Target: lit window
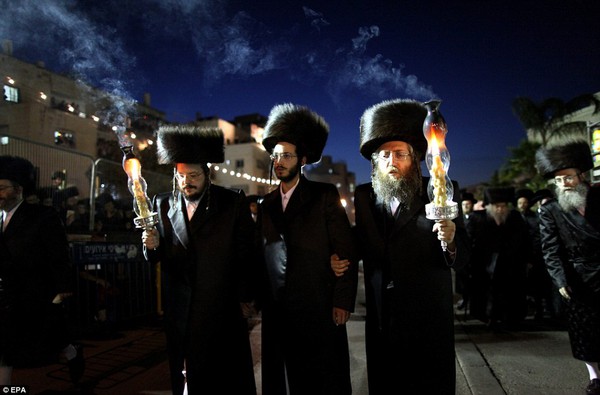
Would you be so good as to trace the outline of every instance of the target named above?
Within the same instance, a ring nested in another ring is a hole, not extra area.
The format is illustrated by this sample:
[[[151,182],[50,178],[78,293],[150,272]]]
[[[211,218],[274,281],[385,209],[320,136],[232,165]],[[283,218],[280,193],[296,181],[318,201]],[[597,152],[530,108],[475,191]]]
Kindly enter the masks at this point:
[[[8,85],[4,85],[4,100],[10,102],[18,103],[19,101],[19,89]]]
[[[56,130],[54,133],[54,139],[55,145],[71,148],[75,148],[75,138],[73,133],[69,131],[60,130]]]

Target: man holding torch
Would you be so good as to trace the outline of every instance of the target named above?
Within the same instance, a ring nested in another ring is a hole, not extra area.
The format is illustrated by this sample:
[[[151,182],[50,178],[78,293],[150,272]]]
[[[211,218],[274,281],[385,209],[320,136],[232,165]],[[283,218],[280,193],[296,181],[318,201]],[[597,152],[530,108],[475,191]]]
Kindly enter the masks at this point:
[[[360,152],[372,165],[372,182],[358,186],[355,193],[356,225],[357,239],[364,265],[367,310],[366,331],[366,345],[369,394],[383,394],[398,391],[408,394],[434,393],[439,394],[455,394],[454,315],[451,269],[463,266],[469,258],[469,249],[461,214],[455,220],[443,219],[432,222],[426,214],[428,180],[421,175],[420,163],[425,157],[427,142],[423,133],[423,125],[428,111],[422,103],[411,100],[393,100],[380,103],[366,110],[361,118],[360,129]],[[458,191],[458,185],[453,181],[454,189]]]
[[[252,240],[253,224],[244,192],[226,189],[211,183],[208,163],[220,163],[224,161],[223,132],[218,129],[204,129],[194,126],[162,126],[157,133],[157,153],[159,163],[174,165],[174,190],[156,196],[153,205],[159,217],[157,228],[146,229],[142,236],[147,258],[152,262],[160,262],[163,278],[163,295],[168,352],[173,394],[181,395],[186,385],[183,370],[187,379],[187,390],[189,394],[207,393],[256,394],[250,343],[244,314],[249,312],[251,299],[246,282],[250,278],[249,271],[253,268]]]

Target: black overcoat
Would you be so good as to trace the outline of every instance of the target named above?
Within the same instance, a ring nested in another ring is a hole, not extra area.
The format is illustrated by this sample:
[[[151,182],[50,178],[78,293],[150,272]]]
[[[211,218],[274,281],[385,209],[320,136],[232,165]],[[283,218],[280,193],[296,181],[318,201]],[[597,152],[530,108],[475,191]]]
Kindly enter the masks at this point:
[[[455,239],[457,250],[454,262],[442,249],[436,233],[432,232],[434,221],[426,218],[424,205],[430,202],[427,196],[418,197],[408,212],[400,214],[397,218],[392,218],[377,201],[371,183],[358,186],[355,193],[356,231],[364,267],[367,304],[366,341],[369,393],[374,395],[395,392],[406,394],[434,393],[439,394],[454,394],[455,386],[454,320],[452,278],[451,267],[460,268],[469,260],[469,248],[461,214],[454,220],[457,224]],[[458,191],[458,185],[454,185],[454,190]],[[427,178],[422,185],[427,186]]]
[[[565,302],[568,319],[567,323],[573,357],[585,361],[595,361],[600,360],[600,283],[600,187],[591,187],[588,193],[585,216],[580,215],[576,210],[565,212],[555,200],[547,203],[540,207],[539,212],[540,231],[543,255],[549,273],[558,288],[569,287],[571,299]]]
[[[468,232],[472,240],[472,259],[471,314],[484,321],[491,320],[495,322],[499,321],[510,326],[520,323],[525,317],[527,312],[526,293],[527,264],[532,262],[533,252],[533,247],[527,223],[515,209],[509,211],[505,224],[497,225],[494,219],[490,218],[485,210],[476,211],[469,217]]]
[[[0,237],[0,354],[4,354],[9,364],[25,367],[57,362],[60,350],[69,343],[65,324],[62,319],[59,305],[51,304],[57,294],[71,291],[71,276],[69,249],[65,229],[56,211],[50,207],[29,204],[24,201],[15,211],[5,230]]]
[[[351,392],[347,335],[345,325],[335,326],[333,319],[333,306],[354,312],[358,275],[358,267],[351,227],[336,188],[330,184],[312,182],[302,176],[284,212],[282,210],[281,196],[279,188],[265,196],[261,206],[262,217],[260,222],[265,249],[266,299],[263,309],[262,336],[263,395],[285,393],[283,364],[285,360],[291,393],[306,394],[347,394]],[[336,277],[331,269],[330,258],[333,253],[351,261],[350,269],[342,277]]]
[[[189,394],[208,393],[256,394],[247,324],[241,313],[240,301],[250,301],[247,284],[253,264],[251,251],[253,224],[244,193],[210,185],[199,204],[192,219],[188,222],[185,203],[181,196],[173,197],[172,193],[158,194],[154,200],[154,206],[159,215],[160,247],[155,251],[146,251],[147,257],[154,262],[160,262],[163,282],[163,302],[165,313],[165,324],[173,390],[174,394],[181,394],[183,387],[181,371],[186,359]]]

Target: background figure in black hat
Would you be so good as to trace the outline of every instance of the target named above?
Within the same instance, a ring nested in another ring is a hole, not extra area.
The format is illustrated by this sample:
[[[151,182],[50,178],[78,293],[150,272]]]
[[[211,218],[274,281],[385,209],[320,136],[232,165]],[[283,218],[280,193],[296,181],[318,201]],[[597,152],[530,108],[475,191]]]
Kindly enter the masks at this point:
[[[426,218],[425,205],[430,202],[426,192],[428,179],[421,176],[420,163],[428,147],[422,131],[427,109],[421,103],[410,100],[395,100],[380,103],[366,110],[361,118],[360,129],[360,152],[372,165],[372,183],[360,185],[355,192],[356,233],[364,268],[367,311],[366,330],[366,348],[369,394],[373,395],[394,393],[413,394],[431,393],[440,394],[455,394],[455,380],[454,322],[452,268],[463,266],[469,259],[469,248],[461,214],[454,220],[433,221]],[[460,199],[458,184],[453,181],[456,200]],[[448,242],[447,252],[441,248],[440,240]]]
[[[502,326],[511,329],[520,324],[527,314],[526,291],[527,266],[531,260],[531,243],[527,225],[517,210],[512,209],[512,202],[514,198],[514,188],[489,188],[484,191],[484,210],[474,212],[469,221],[468,232],[472,242],[472,262],[471,313],[474,317],[487,323],[492,327]]]
[[[543,256],[543,251],[541,251],[541,234],[540,236],[540,250],[542,254],[543,272],[542,276],[545,277],[545,284],[543,288],[543,295],[545,307],[544,310],[545,317],[549,317],[551,322],[552,322],[559,327],[563,327],[566,321],[565,318],[565,311],[563,301],[558,289],[554,284],[545,264]],[[555,199],[555,193],[550,189],[544,188],[536,191],[531,200],[531,206],[535,208],[538,219],[538,232],[539,230],[539,215],[541,206]]]
[[[248,199],[247,200],[252,218],[255,223],[258,221],[259,205],[259,200],[263,200],[257,195],[248,195],[246,199]]]
[[[539,208],[547,202],[550,201],[555,198],[555,195],[550,189],[544,188],[536,191],[533,196],[531,202],[531,206],[533,207],[537,204],[539,204],[537,210],[538,214],[539,212]]]
[[[527,289],[528,301],[533,306],[535,320],[540,321],[547,317],[553,319],[556,317],[557,312],[554,307],[553,298],[553,286],[549,275],[546,269],[541,249],[538,215],[537,212],[532,210],[534,203],[534,193],[531,189],[523,188],[516,191],[515,196],[515,205],[528,227],[531,244],[531,260],[527,274]]]
[[[585,362],[589,373],[590,381],[586,390],[587,394],[594,395],[600,394],[599,362],[600,358],[600,188],[590,186],[583,174],[593,167],[590,146],[584,141],[572,141],[558,146],[540,148],[536,153],[536,165],[541,175],[555,183],[557,199],[542,205],[539,210],[541,240],[544,257],[548,270],[565,303],[567,319],[567,326],[574,358]]]
[[[348,342],[345,324],[354,308],[357,289],[358,267],[351,227],[335,185],[309,181],[301,173],[303,165],[319,161],[328,136],[329,127],[321,117],[307,108],[290,104],[276,105],[271,111],[263,136],[263,144],[271,156],[274,173],[281,182],[279,187],[265,196],[261,206],[261,220],[267,281],[265,300],[262,312],[262,395],[286,394],[286,377],[291,394],[348,394],[352,392],[350,375]],[[335,254],[349,261],[349,267],[344,275],[336,277],[330,267],[330,257]]]
[[[79,350],[69,343],[69,336],[60,303],[72,293],[71,283],[70,256],[65,229],[55,209],[40,205],[27,203],[22,197],[34,189],[34,167],[27,159],[11,156],[0,156],[0,262],[0,386],[10,383],[12,367],[30,367],[56,363],[62,349],[66,352],[67,359],[74,362]],[[80,353],[76,365],[70,363],[72,378],[77,382],[83,372],[83,359]]]
[[[256,394],[251,351],[245,315],[250,308],[251,297],[247,282],[254,267],[251,260],[253,224],[244,193],[211,184],[208,163],[221,163],[224,159],[223,135],[220,129],[203,129],[193,126],[163,126],[157,132],[157,152],[159,164],[174,164],[174,190],[155,196],[153,206],[159,217],[158,229],[143,232],[142,238],[147,258],[152,262],[160,262],[163,279],[163,298],[168,352],[173,394],[182,395],[185,386],[182,371],[186,369],[188,394]]]
[[[67,224],[70,215],[74,215],[75,206],[77,202],[79,194],[78,188],[73,185],[67,185],[66,176],[66,171],[58,170],[51,175],[51,185],[43,188],[39,191],[40,198],[43,204],[45,205],[54,207],[59,214],[64,223]]]
[[[455,268],[455,286],[454,290],[456,294],[460,295],[461,299],[459,299],[456,306],[458,310],[465,310],[465,315],[467,314],[469,299],[469,293],[468,289],[470,282],[470,263],[459,268]],[[466,228],[471,215],[474,210],[474,207],[477,202],[477,200],[471,192],[461,191],[461,204],[464,224]]]

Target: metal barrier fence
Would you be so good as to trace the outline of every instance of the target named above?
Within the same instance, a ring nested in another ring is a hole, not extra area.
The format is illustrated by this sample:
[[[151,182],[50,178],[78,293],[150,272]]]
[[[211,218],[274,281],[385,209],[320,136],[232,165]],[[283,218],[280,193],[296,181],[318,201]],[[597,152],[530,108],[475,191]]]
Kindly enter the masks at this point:
[[[70,150],[29,141],[18,137],[2,135],[0,139],[0,155],[12,155],[24,157],[33,163],[37,171],[37,186],[39,190],[50,183],[53,172],[60,171],[66,175],[66,184],[77,188],[79,201],[86,203],[89,226],[84,230],[71,231],[67,225],[72,253],[73,275],[75,287],[74,297],[68,303],[70,320],[76,332],[85,333],[99,327],[111,327],[127,321],[155,315],[160,312],[160,282],[154,267],[143,259],[140,231],[136,229],[108,231],[95,227],[96,217],[105,198],[111,199],[124,212],[132,212],[133,198],[127,189],[127,177],[120,163],[103,159],[96,159]],[[150,197],[159,192],[171,190],[172,178],[164,174],[146,171],[142,174],[148,183],[148,193]],[[125,218],[131,225],[132,218]]]
[[[156,271],[153,265],[144,259],[138,237],[133,238],[129,241],[113,242],[71,242],[71,246],[75,283],[74,297],[70,304],[71,324],[75,332],[83,335],[108,333],[120,325],[157,315],[157,282]]]

